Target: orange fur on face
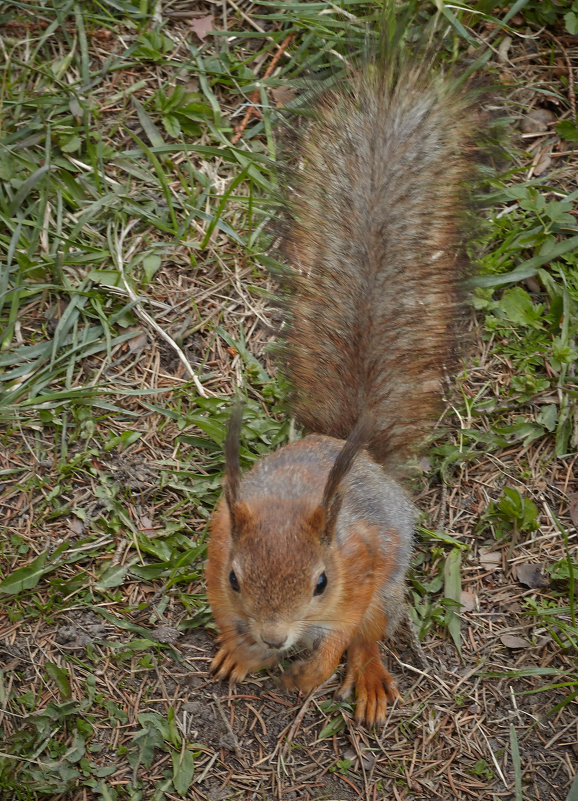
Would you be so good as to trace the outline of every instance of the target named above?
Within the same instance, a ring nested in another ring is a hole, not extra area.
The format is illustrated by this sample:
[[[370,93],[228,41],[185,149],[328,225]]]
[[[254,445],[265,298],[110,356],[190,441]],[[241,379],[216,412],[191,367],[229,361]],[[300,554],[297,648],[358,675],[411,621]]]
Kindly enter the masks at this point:
[[[261,460],[242,480],[232,513],[225,498],[220,501],[212,521],[206,577],[209,600],[221,633],[219,651],[211,667],[219,679],[242,680],[247,673],[278,661],[287,650],[313,649],[312,657],[293,663],[284,676],[285,686],[308,692],[329,678],[348,648],[349,667],[343,692],[356,685],[359,699],[358,714],[370,723],[382,721],[387,699],[393,697],[393,681],[382,666],[377,646],[387,627],[387,591],[391,586],[399,596],[410,548],[401,548],[401,537],[384,510],[393,497],[413,519],[413,510],[403,491],[365,453],[360,453],[341,485],[342,503],[332,532],[325,530],[326,517],[320,506],[329,472],[344,443],[328,437],[313,436],[291,445]],[[355,512],[360,491],[374,498],[373,520],[369,503],[363,519]],[[327,581],[323,592],[315,593],[319,582]],[[235,590],[231,583],[232,571],[239,589]]]

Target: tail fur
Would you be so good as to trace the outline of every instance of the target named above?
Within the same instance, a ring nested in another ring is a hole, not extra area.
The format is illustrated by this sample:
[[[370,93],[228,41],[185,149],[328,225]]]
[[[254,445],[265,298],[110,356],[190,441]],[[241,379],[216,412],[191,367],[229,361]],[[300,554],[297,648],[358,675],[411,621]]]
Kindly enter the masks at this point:
[[[397,463],[421,439],[439,403],[443,371],[451,357],[454,324],[457,315],[462,253],[460,242],[465,198],[462,187],[469,170],[474,114],[463,91],[424,68],[389,64],[384,60],[368,65],[341,86],[326,92],[315,101],[312,120],[299,142],[299,163],[289,182],[288,199],[290,221],[282,247],[292,267],[285,363],[294,392],[293,407],[297,420],[309,430],[345,439],[363,413],[374,420],[369,449],[382,464]]]

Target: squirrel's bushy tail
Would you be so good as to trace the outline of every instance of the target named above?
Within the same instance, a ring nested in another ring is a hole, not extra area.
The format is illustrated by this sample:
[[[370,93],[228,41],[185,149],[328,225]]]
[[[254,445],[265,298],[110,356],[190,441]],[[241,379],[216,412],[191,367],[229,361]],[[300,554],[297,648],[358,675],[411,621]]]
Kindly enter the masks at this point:
[[[368,65],[339,87],[322,94],[314,103],[312,119],[299,143],[297,165],[288,182],[289,223],[282,246],[292,268],[285,361],[287,374],[294,388],[293,407],[297,419],[308,430],[346,439],[364,411],[374,420],[369,449],[382,464],[398,461],[421,438],[439,403],[443,373],[451,357],[453,328],[457,314],[462,254],[460,243],[465,199],[462,187],[469,171],[474,112],[462,91],[423,68],[407,66],[388,67],[386,59]]]

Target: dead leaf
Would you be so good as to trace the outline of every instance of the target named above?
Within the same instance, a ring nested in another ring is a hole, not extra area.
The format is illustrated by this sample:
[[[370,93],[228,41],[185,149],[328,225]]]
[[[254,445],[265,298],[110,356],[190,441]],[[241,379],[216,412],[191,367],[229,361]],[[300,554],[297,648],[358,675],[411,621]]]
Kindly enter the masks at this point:
[[[462,591],[460,596],[460,600],[462,607],[463,611],[474,611],[476,608],[476,598],[474,594],[467,591]]]
[[[374,768],[376,761],[376,757],[368,750],[363,750],[361,753],[361,760],[364,767],[366,771],[370,771]]]
[[[272,96],[274,101],[277,108],[281,108],[287,105],[291,101],[295,99],[296,93],[288,87],[275,87],[272,91]]]
[[[548,635],[543,635],[545,636],[537,637],[535,642],[536,648],[541,648],[545,647],[553,641],[552,637]]]
[[[542,286],[540,282],[537,278],[530,276],[522,282],[527,289],[531,294],[540,294],[542,291]],[[546,486],[546,482],[544,482],[544,486]]]
[[[520,614],[522,611],[522,606],[519,601],[515,600],[510,600],[502,603],[502,608],[507,612],[513,614]]]
[[[72,517],[68,522],[69,526],[72,531],[78,535],[82,535],[85,529],[84,523],[81,519],[77,517]]]
[[[140,351],[144,348],[147,342],[147,335],[144,333],[139,333],[134,337],[128,340],[128,348],[130,352]]]
[[[527,648],[531,645],[524,639],[515,635],[504,634],[500,636],[500,640],[502,644],[509,648],[514,649],[518,649]]]
[[[538,176],[543,174],[551,165],[552,161],[549,151],[543,150],[537,153],[533,161],[533,171],[534,175]]]
[[[498,48],[498,60],[503,63],[508,62],[508,55],[512,42],[512,37],[508,36],[504,36]]]
[[[209,15],[204,17],[194,19],[189,23],[193,31],[201,40],[205,39],[209,32],[213,31],[214,25],[213,15]]]
[[[536,588],[548,586],[549,580],[543,575],[541,564],[535,564],[525,563],[516,565],[516,575],[519,582],[525,586],[532,588]]]
[[[480,561],[481,565],[487,569],[495,569],[501,566],[502,562],[502,556],[500,552],[484,552],[480,554]]]

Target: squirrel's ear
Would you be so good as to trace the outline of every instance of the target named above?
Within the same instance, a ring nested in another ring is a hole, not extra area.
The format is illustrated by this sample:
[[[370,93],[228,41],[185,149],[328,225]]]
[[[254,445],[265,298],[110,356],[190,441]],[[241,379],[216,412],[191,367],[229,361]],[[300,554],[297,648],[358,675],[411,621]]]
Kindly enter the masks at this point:
[[[312,538],[316,539],[322,542],[329,543],[333,539],[335,528],[335,524],[341,503],[341,492],[337,491],[334,496],[328,508],[320,504],[310,515],[308,519],[308,523]]]
[[[323,540],[326,535],[326,509],[321,505],[316,507],[314,511],[310,515],[307,522],[313,536]]]
[[[241,404],[236,404],[233,409],[227,430],[225,442],[225,474],[224,493],[231,517],[232,530],[238,532],[249,515],[249,511],[245,504],[240,501],[239,493],[241,473],[240,468],[240,435],[243,409]]]
[[[340,485],[349,472],[358,453],[365,445],[369,439],[372,428],[372,419],[369,414],[364,413],[359,417],[358,421],[338,455],[331,469],[325,486],[321,508],[325,510],[325,536],[332,538],[336,521],[342,504],[343,494]]]
[[[244,530],[245,532],[251,525],[253,521],[253,516],[248,506],[243,500],[233,505],[228,503],[231,521],[231,539],[236,542]]]
[[[227,430],[224,449],[225,457],[225,479],[224,490],[228,505],[231,507],[236,504],[239,496],[240,476],[240,434],[242,422],[242,406],[238,403],[233,409]]]

